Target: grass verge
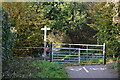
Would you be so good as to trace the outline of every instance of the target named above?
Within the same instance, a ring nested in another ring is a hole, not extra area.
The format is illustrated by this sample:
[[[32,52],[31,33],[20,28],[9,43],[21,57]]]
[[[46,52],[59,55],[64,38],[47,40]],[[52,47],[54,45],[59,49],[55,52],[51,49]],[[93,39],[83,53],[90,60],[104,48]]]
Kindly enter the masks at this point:
[[[117,63],[118,64],[107,67],[110,69],[113,69],[118,72],[118,75],[120,75],[120,59],[119,58],[117,59],[118,58],[114,59],[110,58],[112,59],[108,59],[113,62],[116,61]],[[120,79],[120,76],[119,77]]]
[[[65,68],[61,65],[57,63],[52,63],[51,61],[51,63],[47,61],[36,60],[32,59],[9,59],[1,61],[3,62],[2,68],[3,67],[2,71],[3,79],[7,78],[11,79],[12,78],[21,79],[25,78],[23,79],[35,79],[40,78],[38,79],[43,78],[47,78],[48,80],[52,80],[52,78],[68,78],[67,73],[65,70]]]
[[[118,72],[119,77],[118,75],[119,79],[120,77],[120,62],[118,62],[118,64],[108,67],[109,69],[113,69]]]

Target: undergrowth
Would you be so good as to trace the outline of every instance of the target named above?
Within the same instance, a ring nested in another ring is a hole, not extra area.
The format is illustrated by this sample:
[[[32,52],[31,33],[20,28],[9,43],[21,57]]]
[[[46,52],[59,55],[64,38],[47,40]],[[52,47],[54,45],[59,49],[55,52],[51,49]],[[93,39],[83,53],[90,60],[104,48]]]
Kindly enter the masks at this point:
[[[51,63],[47,61],[38,60],[30,59],[6,59],[8,60],[3,60],[2,62],[3,64],[2,68],[3,66],[3,73],[2,71],[3,79],[4,80],[5,78],[10,79],[34,79],[47,78],[48,80],[52,80],[52,78],[67,78],[68,76],[67,77],[67,72],[66,72],[64,67],[61,65],[57,63],[52,63],[51,61]]]

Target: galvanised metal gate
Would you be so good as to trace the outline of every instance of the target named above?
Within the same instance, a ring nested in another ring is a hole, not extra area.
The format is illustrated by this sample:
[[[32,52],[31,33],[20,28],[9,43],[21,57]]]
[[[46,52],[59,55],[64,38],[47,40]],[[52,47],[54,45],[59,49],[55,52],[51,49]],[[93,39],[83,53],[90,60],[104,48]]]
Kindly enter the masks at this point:
[[[106,57],[105,50],[105,42],[103,45],[89,44],[73,44],[57,43],[52,43],[51,46],[51,61],[54,62],[62,63],[75,64],[106,64],[106,59],[105,55]]]

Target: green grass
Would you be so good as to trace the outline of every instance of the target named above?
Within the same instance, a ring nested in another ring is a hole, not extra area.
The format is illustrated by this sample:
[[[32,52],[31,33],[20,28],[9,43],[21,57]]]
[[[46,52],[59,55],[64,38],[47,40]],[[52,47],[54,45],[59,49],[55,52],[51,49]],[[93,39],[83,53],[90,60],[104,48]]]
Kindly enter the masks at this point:
[[[120,76],[120,62],[118,61],[119,62],[115,65],[108,67],[109,69],[113,69],[117,71]],[[118,58],[108,58],[107,61],[112,62],[113,61],[120,60],[120,57],[116,57]]]
[[[67,73],[64,67],[61,65],[57,63],[51,63],[47,61],[36,60],[32,59],[8,59],[10,60],[6,59],[8,60],[3,60],[3,77],[6,78],[21,78],[19,79],[24,78],[31,78],[29,79],[33,78],[37,79],[35,78],[47,78],[53,80],[50,78],[68,78]]]
[[[118,64],[108,67],[109,69],[113,69],[116,70],[120,75],[120,61]]]
[[[112,62],[117,60],[117,58],[109,57],[107,58],[107,62]]]
[[[33,62],[32,65],[32,66],[36,68],[40,68],[41,70],[41,72],[39,72],[35,75],[40,77],[43,78],[67,78],[67,74],[63,66],[57,63],[53,63],[52,61],[52,63],[45,61],[35,61],[37,62]],[[40,65],[40,63],[41,63],[41,64]]]

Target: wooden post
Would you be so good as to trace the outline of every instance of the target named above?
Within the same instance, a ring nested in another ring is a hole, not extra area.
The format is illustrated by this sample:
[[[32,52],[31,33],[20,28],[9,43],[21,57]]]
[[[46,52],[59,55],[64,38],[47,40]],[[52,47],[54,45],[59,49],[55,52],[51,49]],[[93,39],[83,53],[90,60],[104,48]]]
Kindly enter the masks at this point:
[[[80,64],[80,47],[78,51],[79,62]]]
[[[105,42],[103,45],[103,57],[104,55],[103,60],[104,58],[103,63],[105,66],[106,62],[106,58],[105,47]]]

